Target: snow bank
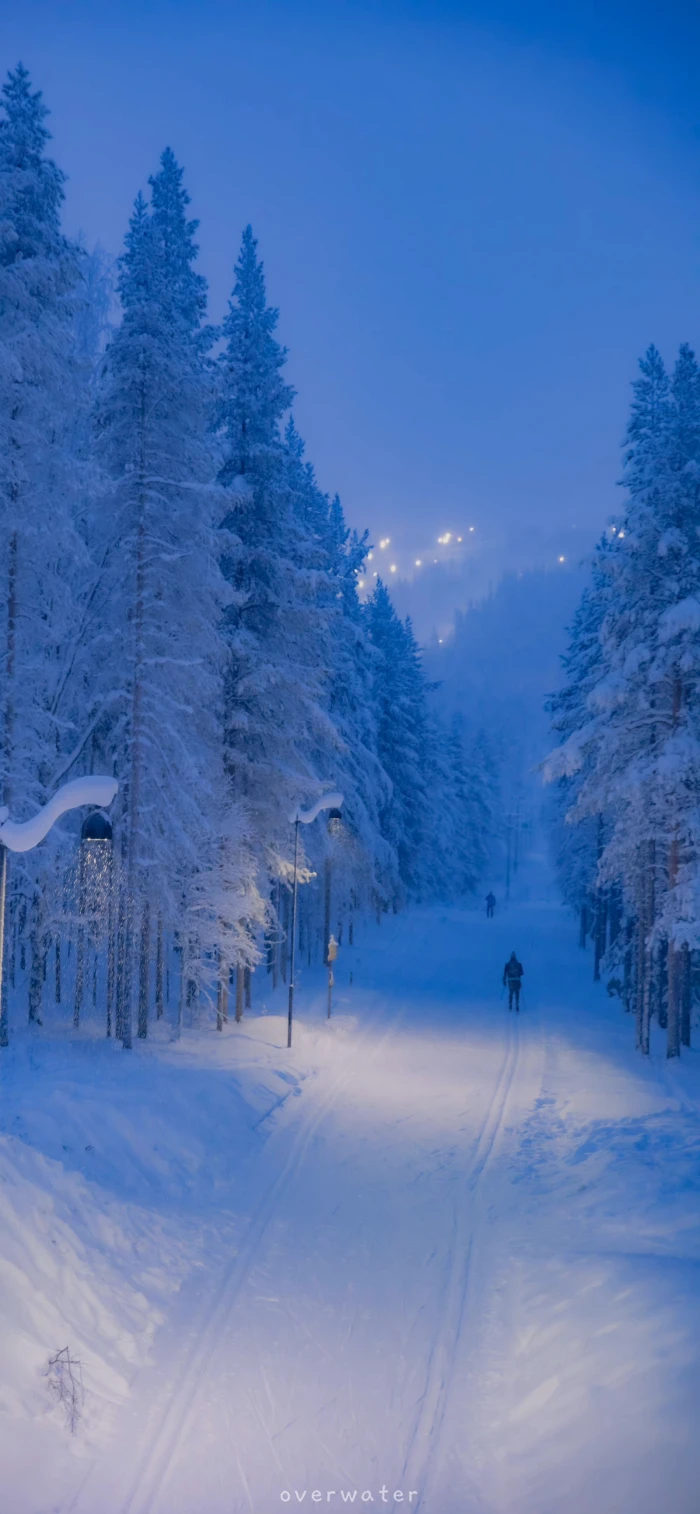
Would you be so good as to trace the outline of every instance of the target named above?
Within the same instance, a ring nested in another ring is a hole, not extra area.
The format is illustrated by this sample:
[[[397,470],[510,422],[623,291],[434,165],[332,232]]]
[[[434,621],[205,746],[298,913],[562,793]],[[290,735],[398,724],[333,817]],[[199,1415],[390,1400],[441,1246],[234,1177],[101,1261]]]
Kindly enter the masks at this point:
[[[244,1173],[246,1155],[260,1149],[260,1120],[294,1090],[297,1079],[276,1066],[280,1052],[264,1043],[264,1020],[261,1044],[240,1033],[237,1043],[209,1032],[193,1033],[177,1045],[148,1043],[127,1055],[112,1043],[86,1038],[19,1037],[3,1055],[0,1075],[0,1457],[15,1500],[11,1514],[19,1514],[30,1467],[33,1501],[42,1495],[42,1473],[35,1461],[47,1462],[46,1510],[53,1510],[57,1485],[70,1481],[74,1455],[87,1456],[108,1440],[110,1428],[184,1279],[198,1266],[217,1264],[234,1231],[234,1180]],[[72,1436],[48,1376],[49,1358],[66,1346],[80,1365],[85,1396],[76,1433]],[[212,1140],[212,1128],[220,1132],[220,1149]]]

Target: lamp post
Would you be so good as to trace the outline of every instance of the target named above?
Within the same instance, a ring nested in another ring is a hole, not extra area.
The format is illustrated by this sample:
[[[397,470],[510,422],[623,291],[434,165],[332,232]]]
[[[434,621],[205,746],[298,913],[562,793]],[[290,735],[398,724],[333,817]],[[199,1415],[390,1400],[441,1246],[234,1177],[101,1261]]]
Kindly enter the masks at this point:
[[[323,797],[307,810],[297,807],[289,818],[295,828],[294,851],[293,898],[292,911],[290,977],[288,1005],[288,1037],[287,1046],[291,1049],[293,1016],[296,933],[298,876],[298,852],[299,824],[311,824],[323,810],[336,811],[338,818],[343,800],[343,794],[335,792]]]
[[[0,1047],[8,1044],[7,1015],[4,988],[4,956],[7,868],[7,852],[23,853],[33,849],[44,839],[54,824],[63,814],[86,805],[105,806],[110,804],[118,791],[118,782],[114,777],[87,775],[64,784],[42,808],[27,822],[10,821],[7,807],[0,807]]]
[[[101,908],[108,918],[108,960],[107,1007],[107,1034],[111,1035],[111,980],[113,976],[111,925],[111,897],[112,825],[101,810],[90,812],[82,824],[78,874],[78,900],[79,922],[76,957],[76,976],[74,1014],[74,1028],[79,1028],[84,988],[86,937],[84,918],[86,913],[94,918]]]

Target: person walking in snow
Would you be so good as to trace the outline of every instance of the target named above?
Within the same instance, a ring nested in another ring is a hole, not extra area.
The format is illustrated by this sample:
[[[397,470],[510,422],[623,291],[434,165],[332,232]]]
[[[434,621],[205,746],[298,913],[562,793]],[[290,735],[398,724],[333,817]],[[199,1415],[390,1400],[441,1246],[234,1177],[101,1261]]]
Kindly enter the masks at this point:
[[[495,912],[496,898],[490,890],[486,897],[486,908],[487,918],[492,918]]]
[[[508,987],[509,997],[509,1010],[512,1010],[514,999],[516,1012],[518,1012],[524,969],[514,950],[505,966],[503,976],[503,984]]]

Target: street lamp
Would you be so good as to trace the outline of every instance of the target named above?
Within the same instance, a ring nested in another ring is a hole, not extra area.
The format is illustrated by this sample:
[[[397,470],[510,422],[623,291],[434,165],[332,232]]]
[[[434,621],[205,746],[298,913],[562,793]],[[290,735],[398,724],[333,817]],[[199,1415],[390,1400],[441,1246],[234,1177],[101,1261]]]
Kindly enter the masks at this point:
[[[110,804],[118,791],[118,782],[114,777],[87,775],[64,784],[33,818],[23,823],[10,820],[7,806],[0,807],[0,1046],[6,1046],[8,1041],[7,1016],[4,992],[4,950],[7,878],[7,852],[23,853],[33,849],[44,839],[54,824],[63,814],[86,805],[105,806]]]
[[[289,818],[295,829],[293,891],[290,974],[288,1009],[288,1049],[292,1044],[295,959],[297,906],[298,876],[298,848],[299,824],[311,824],[323,810],[331,810],[329,826],[337,826],[340,820],[340,807],[343,803],[343,795],[336,791],[323,797],[307,810],[297,807]]]
[[[75,996],[73,1021],[75,1029],[79,1027],[83,999],[85,964],[85,915],[91,917],[94,927],[96,919],[102,914],[111,919],[112,826],[105,814],[100,810],[90,812],[82,824],[78,868],[78,901],[79,923],[77,940]],[[107,1017],[107,1033],[111,1035],[111,980],[113,976],[113,954],[110,928],[108,952]],[[88,926],[88,943],[90,933]]]

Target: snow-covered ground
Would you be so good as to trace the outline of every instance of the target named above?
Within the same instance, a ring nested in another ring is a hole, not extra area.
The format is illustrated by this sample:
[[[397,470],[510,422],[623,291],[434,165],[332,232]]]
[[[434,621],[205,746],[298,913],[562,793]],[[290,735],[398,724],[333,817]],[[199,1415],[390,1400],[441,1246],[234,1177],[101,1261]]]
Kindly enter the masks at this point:
[[[2,1352],[0,1364],[2,1507],[9,1514],[264,1514],[287,1507],[401,1504],[428,1514],[693,1514],[697,1507],[700,1449],[696,1426],[700,1373],[699,1061],[694,1053],[669,1070],[659,1043],[647,1065],[634,1052],[632,1028],[616,1002],[590,983],[590,961],[533,859],[518,900],[488,924],[480,910],[417,910],[364,929],[357,948],[340,953],[336,1016],[328,1025],[321,976],[305,975],[294,1049],[287,1053],[282,992],[237,1026],[134,1047],[130,1055],[88,1038],[18,1040],[1,1062],[0,1229]],[[66,1344],[82,1363],[86,1407],[72,1436],[46,1374],[48,1358]],[[526,967],[523,1013],[510,1016],[499,989],[503,960],[515,946]]]

